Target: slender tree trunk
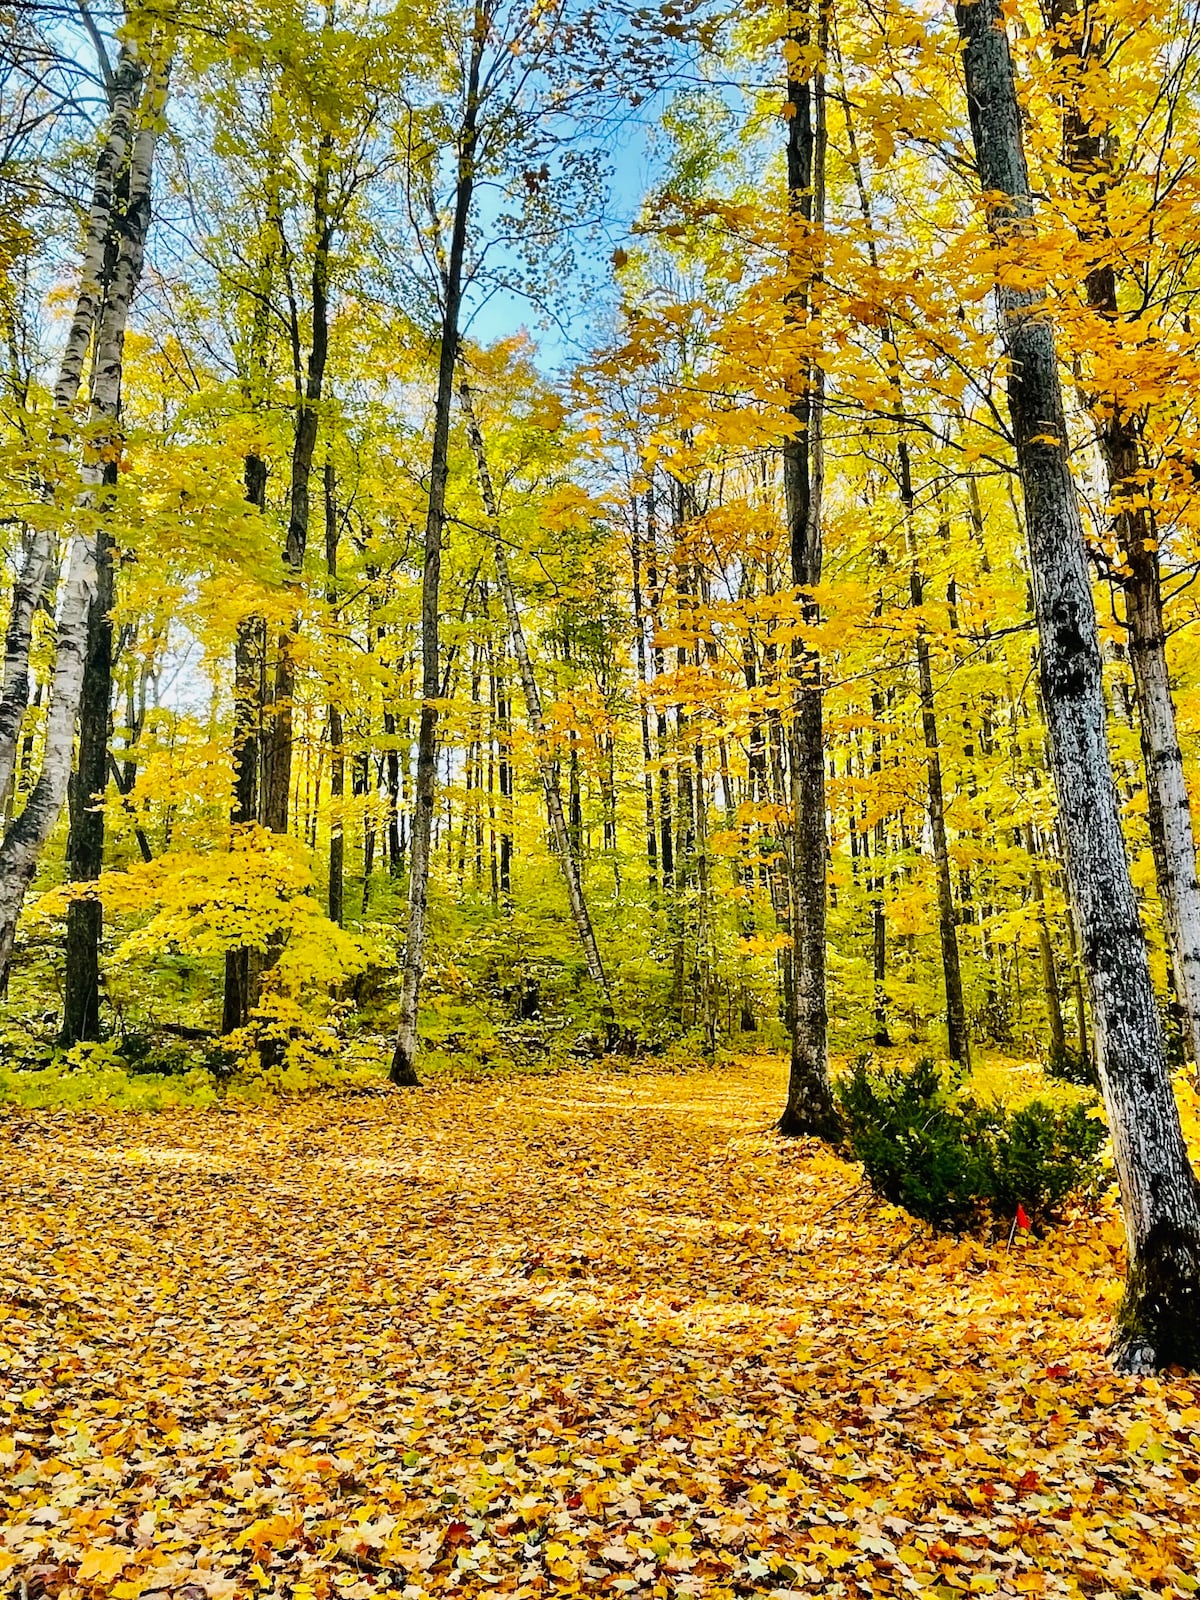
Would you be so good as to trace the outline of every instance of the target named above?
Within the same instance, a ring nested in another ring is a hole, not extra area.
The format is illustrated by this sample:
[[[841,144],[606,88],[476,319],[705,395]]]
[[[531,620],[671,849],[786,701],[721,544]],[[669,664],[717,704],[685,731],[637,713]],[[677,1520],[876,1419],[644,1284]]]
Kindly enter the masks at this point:
[[[792,649],[793,705],[790,786],[792,833],[790,854],[792,959],[791,1052],[787,1101],[778,1127],[783,1134],[835,1136],[839,1125],[829,1078],[825,956],[827,841],[824,776],[822,667],[816,652],[798,645]],[[809,591],[821,578],[821,432],[822,396],[820,368],[811,364],[798,373],[792,411],[794,432],[782,451],[792,578],[805,622],[814,623],[819,614]],[[811,81],[805,54],[812,44],[807,19],[794,39],[800,48],[799,64],[789,68],[787,95],[793,111],[787,126],[787,185],[792,225],[803,232],[793,251],[802,285],[815,272],[813,228],[823,225],[824,147],[824,80]],[[808,320],[807,290],[798,288],[792,294],[791,313],[798,324]]]
[[[67,853],[70,876],[75,883],[95,883],[103,868],[105,833],[103,801],[108,779],[108,745],[113,656],[113,562],[110,542],[102,523],[97,535],[97,591],[91,603],[87,643],[87,662],[79,718],[79,739],[76,769],[69,787],[70,830]],[[69,904],[66,926],[62,1042],[66,1046],[100,1038],[99,951],[103,928],[103,905],[97,892],[73,898]],[[108,487],[116,482],[115,464],[105,467]]]
[[[421,620],[422,656],[422,695],[410,853],[408,915],[399,1020],[390,1076],[393,1084],[413,1086],[419,1082],[416,1070],[420,986],[424,968],[428,891],[437,764],[437,701],[441,692],[439,623],[441,555],[449,461],[449,433],[458,350],[464,256],[475,178],[480,70],[488,26],[487,12],[476,6],[464,114],[459,140],[453,223],[443,287],[443,310],[430,465],[430,486],[425,533]]]
[[[266,688],[266,627],[262,616],[249,616],[238,624],[234,661],[234,791],[230,819],[233,829],[245,828],[260,821],[261,779],[263,759],[263,712]],[[221,1032],[226,1034],[245,1026],[256,1004],[263,962],[263,953],[247,945],[226,951]],[[265,460],[251,452],[244,459],[244,486],[246,501],[261,513],[265,508],[267,472]]]
[[[611,994],[584,893],[578,860],[572,848],[556,770],[548,748],[541,698],[528,649],[501,532],[499,517],[483,439],[473,407],[471,391],[465,380],[460,383],[460,400],[477,469],[478,481],[491,536],[496,575],[507,618],[509,635],[521,680],[530,730],[533,734],[555,850],[567,890],[570,909],[589,974],[601,994],[606,1015],[611,1015]]]
[[[87,660],[89,618],[96,589],[96,527],[106,468],[119,453],[118,419],[125,331],[134,292],[140,279],[150,218],[152,172],[159,122],[165,106],[167,71],[165,61],[150,83],[142,126],[134,139],[129,157],[128,199],[120,226],[120,239],[96,328],[92,363],[88,445],[82,469],[82,487],[57,617],[55,663],[51,680],[41,771],[23,811],[9,826],[0,847],[0,983],[6,979],[21,905],[46,840],[62,808],[71,772],[76,718],[81,701]]]
[[[1006,352],[1009,403],[1023,491],[1041,654],[1040,670],[1071,897],[1076,910],[1092,1001],[1098,1065],[1113,1141],[1128,1243],[1128,1279],[1110,1355],[1120,1370],[1139,1373],[1169,1364],[1200,1366],[1200,1190],[1189,1161],[1168,1071],[1146,949],[1129,872],[1108,745],[1097,625],[1078,502],[1068,463],[1068,440],[1052,325],[1039,292],[1014,288],[1000,279],[997,294]],[[956,7],[977,165],[992,230],[1002,247],[1028,230],[1033,212],[1014,74],[1000,0],[977,0]]]
[[[957,924],[945,814],[944,789],[928,634],[923,623],[918,625],[916,648],[923,737],[926,753],[927,794],[937,888],[938,919],[947,1009],[948,1054],[952,1061],[968,1064],[969,1050],[957,931]],[[901,494],[910,566],[910,595],[915,610],[924,604],[924,581],[919,565],[914,524],[914,494],[907,442],[902,437],[897,448]]]
[[[310,489],[328,354],[328,322],[330,267],[334,230],[330,212],[329,184],[332,136],[325,133],[319,143],[312,197],[312,218],[315,235],[310,287],[311,309],[311,337],[303,386],[298,392],[289,488],[288,523],[283,554],[286,577],[291,588],[298,592],[302,582],[310,517]],[[300,625],[298,618],[278,636],[272,715],[265,742],[263,822],[274,833],[287,834],[294,745],[295,645]],[[293,311],[293,349],[298,362],[299,335]]]
[[[342,810],[345,782],[344,722],[341,706],[337,702],[337,687],[331,686],[328,720],[330,755],[330,786],[331,808],[328,878],[328,913],[331,920],[341,927],[344,919],[344,821]],[[327,582],[327,601],[332,609],[338,605],[338,565],[339,531],[336,477],[332,460],[327,457],[324,467],[325,543]]]

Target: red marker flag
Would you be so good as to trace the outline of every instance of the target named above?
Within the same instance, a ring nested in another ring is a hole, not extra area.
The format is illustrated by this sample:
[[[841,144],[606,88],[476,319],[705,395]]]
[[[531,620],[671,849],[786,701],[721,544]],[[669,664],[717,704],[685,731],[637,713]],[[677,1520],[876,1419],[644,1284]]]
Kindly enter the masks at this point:
[[[1020,1201],[1016,1211],[1016,1225],[1020,1228],[1027,1231],[1031,1230],[1031,1222]]]

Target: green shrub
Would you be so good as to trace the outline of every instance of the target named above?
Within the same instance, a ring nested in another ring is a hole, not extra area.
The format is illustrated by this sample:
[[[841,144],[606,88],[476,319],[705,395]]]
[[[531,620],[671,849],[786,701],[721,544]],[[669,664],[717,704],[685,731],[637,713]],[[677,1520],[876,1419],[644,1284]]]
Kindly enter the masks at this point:
[[[868,1181],[883,1196],[937,1226],[961,1227],[990,1217],[1008,1221],[1020,1205],[1032,1219],[1049,1217],[1070,1193],[1097,1190],[1101,1183],[1100,1151],[1106,1133],[1089,1100],[1034,1099],[1011,1109],[994,1100],[981,1100],[945,1081],[930,1058],[923,1058],[911,1068],[874,1069],[860,1061],[836,1086],[850,1149],[863,1164]]]

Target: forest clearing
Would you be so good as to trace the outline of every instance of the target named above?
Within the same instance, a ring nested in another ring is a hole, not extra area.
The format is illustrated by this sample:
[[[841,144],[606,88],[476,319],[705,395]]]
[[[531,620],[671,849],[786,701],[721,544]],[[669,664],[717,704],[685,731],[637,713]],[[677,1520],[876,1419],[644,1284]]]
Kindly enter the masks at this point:
[[[653,1075],[596,1073],[247,1112],[11,1116],[0,1122],[0,1174],[9,1197],[0,1282],[11,1307],[2,1337],[12,1353],[0,1454],[6,1483],[0,1581],[126,1600],[150,1594],[339,1596],[475,1594],[749,1595],[1189,1595],[1196,1590],[1200,1388],[1194,1378],[1115,1378],[1104,1356],[1124,1245],[1114,1204],[1074,1211],[1050,1237],[941,1238],[871,1195],[856,1170],[813,1141],[783,1141],[772,1128],[784,1082],[779,1064],[747,1061],[725,1070]]]

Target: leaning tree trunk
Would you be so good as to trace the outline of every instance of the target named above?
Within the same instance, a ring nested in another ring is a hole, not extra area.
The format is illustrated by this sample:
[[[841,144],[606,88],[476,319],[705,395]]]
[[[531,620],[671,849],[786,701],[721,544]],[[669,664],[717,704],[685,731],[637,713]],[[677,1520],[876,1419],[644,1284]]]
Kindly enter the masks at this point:
[[[73,431],[70,413],[78,398],[86,358],[101,310],[115,229],[116,187],[126,173],[134,120],[143,88],[144,68],[136,56],[126,47],[118,62],[111,89],[111,108],[105,140],[97,159],[75,304],[54,389],[54,431],[59,457],[65,457]],[[33,618],[44,593],[56,544],[56,530],[48,517],[28,537],[13,591],[4,647],[3,677],[0,683],[0,794],[7,792],[14,771],[21,730],[29,694],[29,659]],[[47,498],[56,498],[56,485],[52,480],[46,487]]]
[[[611,993],[584,894],[579,861],[571,846],[556,765],[549,751],[540,693],[530,658],[500,528],[499,515],[483,439],[473,407],[471,391],[465,379],[460,384],[460,397],[492,540],[494,563],[526,704],[527,719],[535,741],[539,770],[547,804],[554,847],[565,881],[571,913],[590,976],[602,995],[605,1014],[611,1014]]]
[[[7,977],[21,904],[49,834],[61,811],[71,773],[76,719],[80,704],[87,661],[88,625],[97,577],[95,525],[106,467],[121,448],[117,429],[125,330],[134,293],[141,275],[150,216],[152,171],[159,124],[165,104],[168,68],[164,65],[150,86],[142,126],[134,139],[129,159],[128,201],[120,225],[120,244],[94,336],[88,446],[82,469],[82,485],[57,616],[55,661],[47,711],[41,771],[23,811],[8,828],[0,848],[0,985]]]
[[[439,617],[441,555],[449,464],[449,433],[458,350],[464,258],[475,177],[480,70],[488,20],[480,8],[472,41],[463,123],[460,132],[451,242],[443,284],[443,309],[430,464],[430,485],[425,534],[421,616],[422,660],[422,697],[410,842],[408,915],[399,1017],[390,1075],[393,1084],[413,1086],[419,1082],[416,1069],[420,985],[423,977],[437,754],[437,702],[441,694]]]
[[[1000,277],[996,292],[1006,353],[1008,398],[1023,492],[1041,655],[1041,678],[1071,897],[1076,910],[1092,1002],[1099,1070],[1114,1146],[1128,1245],[1128,1278],[1110,1354],[1119,1369],[1137,1373],[1170,1364],[1200,1366],[1200,1189],[1190,1166],[1167,1066],[1143,932],[1138,921],[1108,745],[1097,625],[1079,508],[1068,460],[1068,442],[1053,330],[1040,292],[1013,288]],[[977,166],[993,234],[1003,249],[1029,231],[1033,213],[1014,74],[1000,0],[976,0],[956,7]]]
[[[792,652],[793,704],[790,789],[792,832],[789,854],[792,988],[790,1065],[787,1099],[778,1127],[783,1134],[833,1136],[839,1124],[829,1079],[825,955],[827,850],[821,664],[815,650],[798,646]],[[806,623],[817,621],[817,607],[808,591],[820,581],[822,558],[820,473],[821,390],[819,369],[808,363],[799,375],[792,408],[793,432],[782,453],[792,577]],[[803,240],[794,250],[801,286],[811,276],[811,264],[803,259],[813,247],[812,229],[822,223],[824,92],[819,78],[815,97],[807,64],[789,68],[788,101],[794,109],[788,124],[787,179],[792,226],[803,230]],[[807,291],[801,287],[793,289],[789,308],[793,322],[802,327],[807,315]],[[796,39],[802,63],[810,41],[807,24]]]

